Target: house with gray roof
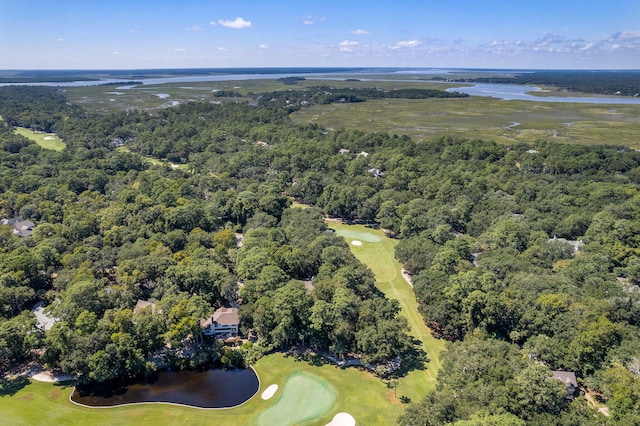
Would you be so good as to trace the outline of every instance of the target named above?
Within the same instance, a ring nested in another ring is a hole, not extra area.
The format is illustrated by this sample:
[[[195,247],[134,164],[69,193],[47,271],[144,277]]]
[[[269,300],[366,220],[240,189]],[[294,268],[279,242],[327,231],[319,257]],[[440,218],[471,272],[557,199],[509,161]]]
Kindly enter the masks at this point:
[[[209,336],[213,336],[217,338],[236,337],[239,333],[239,317],[237,308],[230,308],[220,307],[210,316],[200,320],[200,324],[203,334]]]
[[[573,401],[577,395],[579,397],[579,392],[578,383],[574,372],[554,371],[552,378],[559,380],[565,384],[567,391],[567,400]]]
[[[9,219],[6,218],[0,219],[0,225],[6,225],[11,226],[15,235],[22,237],[31,236],[35,225],[32,221],[24,220],[19,216],[13,218]]]

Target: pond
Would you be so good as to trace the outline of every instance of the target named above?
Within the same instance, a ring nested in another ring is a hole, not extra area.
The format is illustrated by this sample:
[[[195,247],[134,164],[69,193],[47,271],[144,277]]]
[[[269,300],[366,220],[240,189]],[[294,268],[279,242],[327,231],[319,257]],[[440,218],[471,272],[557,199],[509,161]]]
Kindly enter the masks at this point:
[[[161,371],[144,383],[126,384],[119,382],[113,382],[102,384],[78,385],[71,396],[71,400],[76,403],[92,407],[111,407],[125,404],[140,403],[170,403],[191,406],[201,408],[227,408],[236,406],[245,402],[255,395],[259,388],[259,380],[253,369],[233,370],[212,369],[204,371],[185,370],[181,371]]]

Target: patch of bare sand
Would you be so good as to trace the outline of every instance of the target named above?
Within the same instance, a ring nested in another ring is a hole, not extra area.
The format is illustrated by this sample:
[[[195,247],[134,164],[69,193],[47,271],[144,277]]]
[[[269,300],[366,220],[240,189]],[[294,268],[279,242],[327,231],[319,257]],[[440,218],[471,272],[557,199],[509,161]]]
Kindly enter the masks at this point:
[[[261,395],[262,400],[267,400],[274,396],[278,388],[278,384],[273,384],[269,386],[268,386],[265,390]]]
[[[342,412],[335,415],[330,423],[329,423],[325,426],[355,426],[356,423],[354,418],[350,414],[343,412]]]

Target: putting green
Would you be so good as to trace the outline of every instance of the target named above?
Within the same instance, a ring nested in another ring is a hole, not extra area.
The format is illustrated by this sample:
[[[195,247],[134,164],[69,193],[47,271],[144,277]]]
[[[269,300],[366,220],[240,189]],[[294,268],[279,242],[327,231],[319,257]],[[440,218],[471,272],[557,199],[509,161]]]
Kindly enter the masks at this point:
[[[301,372],[296,372],[286,380],[281,394],[276,403],[260,414],[257,419],[257,425],[262,426],[280,425],[281,426],[298,424],[321,416],[329,412],[336,402],[336,391],[330,384],[316,376]]]
[[[338,235],[342,236],[347,239],[353,239],[373,243],[377,243],[382,241],[382,238],[369,232],[359,232],[346,229],[337,229],[336,232]]]

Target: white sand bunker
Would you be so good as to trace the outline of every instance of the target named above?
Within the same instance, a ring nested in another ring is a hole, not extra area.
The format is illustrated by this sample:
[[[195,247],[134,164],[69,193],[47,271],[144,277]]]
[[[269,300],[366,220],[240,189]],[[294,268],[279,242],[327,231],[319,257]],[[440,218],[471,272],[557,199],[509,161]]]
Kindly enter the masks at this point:
[[[355,426],[356,423],[354,418],[349,414],[344,412],[342,412],[335,415],[330,423],[329,423],[325,426]]]
[[[362,246],[362,242],[357,240],[353,240],[351,243],[352,245],[357,246]]]
[[[278,388],[278,384],[273,384],[269,386],[265,389],[265,390],[261,395],[262,400],[267,400],[271,398],[276,392]]]
[[[55,140],[55,137],[53,136],[47,136],[43,137],[43,140],[52,141],[50,140]]]

